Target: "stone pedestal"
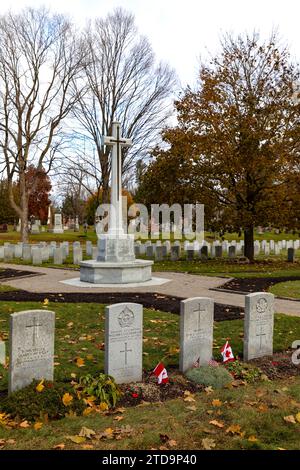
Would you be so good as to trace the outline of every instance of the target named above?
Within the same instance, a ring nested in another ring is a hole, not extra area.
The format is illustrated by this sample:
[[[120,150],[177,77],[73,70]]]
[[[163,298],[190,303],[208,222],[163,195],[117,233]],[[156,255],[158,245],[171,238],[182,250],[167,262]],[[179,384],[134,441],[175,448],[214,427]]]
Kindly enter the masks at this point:
[[[98,241],[98,252],[97,261],[102,262],[132,262],[135,260],[134,247],[134,235],[122,234],[114,237],[109,234],[103,234]]]
[[[113,262],[89,260],[80,262],[80,281],[96,284],[122,284],[144,282],[150,280],[152,276],[151,269],[153,261],[147,260],[136,260],[129,262]]]

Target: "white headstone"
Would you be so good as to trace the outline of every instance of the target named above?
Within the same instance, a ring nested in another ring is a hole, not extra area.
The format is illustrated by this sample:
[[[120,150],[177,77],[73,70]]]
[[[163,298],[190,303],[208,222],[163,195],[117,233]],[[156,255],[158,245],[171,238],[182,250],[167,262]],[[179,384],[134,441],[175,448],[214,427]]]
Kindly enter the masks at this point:
[[[180,320],[180,370],[183,372],[191,368],[198,362],[200,366],[206,364],[212,359],[213,332],[214,303],[212,299],[204,297],[197,297],[195,298],[191,298],[181,301]]]
[[[53,380],[54,352],[55,312],[44,310],[32,310],[12,314],[10,317],[10,356],[9,379],[9,393],[13,392],[26,386],[31,383],[33,379],[41,380],[39,379]]]
[[[0,340],[0,363],[1,365],[5,365],[6,361],[6,353],[5,342]]]
[[[117,383],[128,383],[142,380],[142,350],[143,328],[143,306],[135,303],[120,303],[105,307],[105,373],[113,376]]]
[[[244,330],[244,360],[249,360],[255,358],[273,354],[273,339],[274,317],[274,295],[270,293],[261,292],[259,293],[253,293],[245,296],[245,307]]]

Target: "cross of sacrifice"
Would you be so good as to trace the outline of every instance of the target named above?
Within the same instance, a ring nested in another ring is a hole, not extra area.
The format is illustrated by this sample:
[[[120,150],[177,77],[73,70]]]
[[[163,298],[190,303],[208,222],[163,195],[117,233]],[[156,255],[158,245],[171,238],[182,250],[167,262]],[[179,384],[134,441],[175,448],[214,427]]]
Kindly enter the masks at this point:
[[[117,200],[119,200],[121,193],[122,166],[121,155],[121,151],[122,147],[130,147],[132,144],[132,140],[121,137],[120,127],[120,123],[115,120],[112,124],[112,136],[102,136],[102,145],[111,146],[112,148],[112,183],[117,183],[116,185],[112,184],[112,191],[116,189]]]
[[[109,232],[112,234],[123,234],[122,213],[122,191],[121,193],[122,185],[122,152],[121,154],[122,147],[128,147],[132,145],[132,140],[121,137],[120,126],[120,122],[112,122],[112,136],[102,136],[102,145],[108,146],[112,147],[111,172],[111,208],[109,218]]]
[[[206,309],[202,307],[201,306],[200,302],[197,309],[193,310],[194,313],[198,313],[198,319],[197,326],[197,330],[200,330],[201,314],[201,312],[205,311]]]
[[[256,327],[260,329],[259,333],[256,333],[256,336],[260,338],[260,350],[264,349],[263,348],[262,339],[264,337],[266,337],[266,333],[263,332],[263,329],[264,325],[258,325],[260,326]]]
[[[127,365],[127,354],[128,352],[132,352],[132,349],[127,349],[127,342],[125,342],[125,345],[124,350],[120,351],[120,353],[125,353],[125,365]]]
[[[37,321],[36,317],[34,317],[32,325],[26,325],[26,328],[33,328],[33,337],[32,339],[33,343],[33,347],[37,346],[36,345],[36,342],[38,338],[38,330],[40,326],[44,326],[41,324],[37,323]]]

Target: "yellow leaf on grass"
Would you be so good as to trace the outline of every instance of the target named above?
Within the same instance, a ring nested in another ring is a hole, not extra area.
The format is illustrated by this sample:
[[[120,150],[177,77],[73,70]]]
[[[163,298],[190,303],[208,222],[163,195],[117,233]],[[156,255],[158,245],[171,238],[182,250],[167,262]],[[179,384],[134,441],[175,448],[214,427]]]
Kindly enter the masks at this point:
[[[19,424],[19,427],[23,428],[27,428],[31,426],[30,425],[27,420],[25,420]]]
[[[77,435],[79,436],[67,436],[67,440],[68,439],[77,444],[79,444],[85,442],[85,437],[81,436]]]
[[[82,427],[82,428],[79,434],[80,437],[86,437],[88,439],[92,439],[92,435],[93,436],[96,434],[95,431],[86,427]]]
[[[101,402],[99,406],[99,409],[102,411],[107,411],[108,409],[109,408],[107,403],[105,402]]]
[[[90,407],[86,407],[88,408],[85,408],[82,414],[84,415],[82,416],[87,416],[94,411],[94,409]]]
[[[250,435],[252,436],[249,436],[248,441],[251,442],[257,442],[258,440],[254,435]]]
[[[84,367],[84,359],[83,359],[79,357],[76,359],[76,363],[77,367]]]
[[[72,395],[71,396],[68,392],[64,394],[62,398],[62,401],[65,406],[69,406],[73,400],[73,396]]]
[[[168,441],[168,445],[171,447],[173,447],[177,446],[177,441],[176,441],[172,439]]]
[[[197,409],[195,405],[191,405],[191,406],[186,407],[187,410],[192,411],[196,411]]]
[[[226,431],[226,433],[229,433],[233,435],[234,434],[241,434],[241,429],[240,425],[236,425],[232,424],[234,425],[229,426]]]
[[[42,422],[36,422],[33,427],[34,427],[34,430],[40,430],[42,428],[43,424]]]
[[[208,438],[204,438],[203,440],[202,438],[202,445],[205,450],[210,450],[216,446],[215,441],[212,439]]]
[[[111,428],[106,428],[104,431],[104,433],[105,437],[109,439],[113,439],[114,435],[114,430]]]
[[[300,412],[298,412],[295,417],[297,422],[300,423]]]
[[[219,428],[223,428],[224,427],[224,423],[216,420],[213,420],[208,423],[211,424]]]
[[[58,444],[54,446],[53,447],[54,450],[63,450],[65,448],[65,444],[63,443],[59,443],[61,444]]]
[[[114,419],[114,420],[119,421],[123,420],[125,418],[122,416],[116,416]]]
[[[296,424],[296,421],[294,416],[292,415],[287,416],[283,417],[284,421],[288,422],[289,423]]]
[[[94,448],[94,446],[90,444],[85,444],[80,447],[85,450],[89,450]]]
[[[40,393],[41,392],[42,392],[45,387],[43,384],[44,383],[44,379],[42,379],[36,387],[36,391]]]
[[[213,393],[214,390],[213,390],[212,386],[209,386],[204,389],[207,395],[208,394]]]
[[[222,402],[218,399],[214,399],[213,401],[212,399],[212,406],[217,407],[218,407],[222,406]]]

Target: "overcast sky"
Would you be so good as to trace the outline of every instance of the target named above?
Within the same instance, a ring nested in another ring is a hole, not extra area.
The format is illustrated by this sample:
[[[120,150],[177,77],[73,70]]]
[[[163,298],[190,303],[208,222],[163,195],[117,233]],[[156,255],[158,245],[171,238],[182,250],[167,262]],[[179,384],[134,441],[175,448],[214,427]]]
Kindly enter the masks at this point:
[[[199,57],[207,57],[207,51],[215,52],[218,46],[220,36],[227,31],[234,33],[257,30],[265,37],[269,36],[272,29],[278,27],[282,39],[289,44],[292,54],[300,60],[299,28],[300,10],[300,0],[294,0],[150,0],[22,0],[2,0],[0,4],[0,14],[8,10],[17,11],[26,6],[34,6],[45,5],[50,7],[54,10],[71,14],[79,24],[84,24],[87,17],[104,16],[115,7],[120,6],[134,13],[140,32],[148,36],[158,59],[166,60],[176,70],[183,87],[188,83],[192,85],[196,79],[199,61]]]

